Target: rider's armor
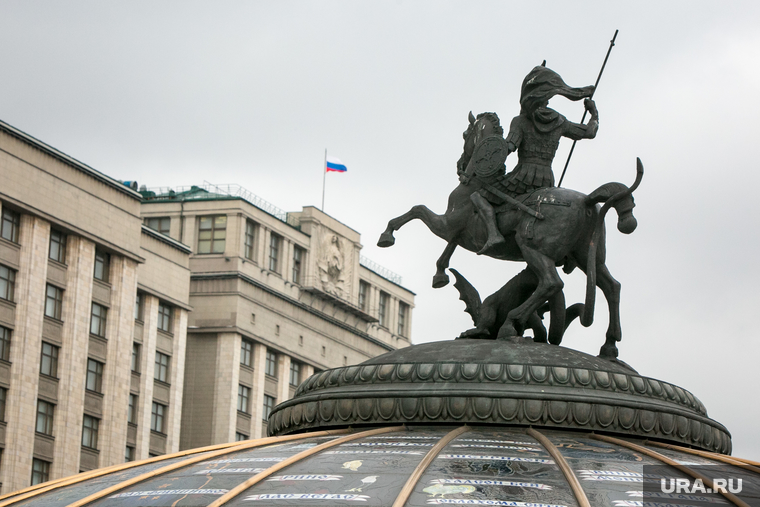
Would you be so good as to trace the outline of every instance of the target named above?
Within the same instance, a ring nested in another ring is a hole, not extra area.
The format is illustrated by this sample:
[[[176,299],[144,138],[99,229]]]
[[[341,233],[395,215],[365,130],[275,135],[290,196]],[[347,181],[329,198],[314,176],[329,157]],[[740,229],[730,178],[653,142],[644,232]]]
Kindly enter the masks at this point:
[[[548,109],[540,109],[530,118],[525,114],[515,117],[511,123],[510,130],[506,140],[510,151],[518,151],[518,163],[515,167],[501,182],[506,192],[514,195],[530,192],[538,188],[555,186],[551,165],[564,130],[565,117],[555,111]]]

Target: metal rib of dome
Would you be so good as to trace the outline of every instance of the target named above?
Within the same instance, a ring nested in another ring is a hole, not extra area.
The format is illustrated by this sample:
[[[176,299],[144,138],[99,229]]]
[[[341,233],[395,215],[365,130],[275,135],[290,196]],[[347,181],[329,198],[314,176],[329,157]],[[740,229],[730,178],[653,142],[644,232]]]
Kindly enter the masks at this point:
[[[422,426],[377,428],[364,431],[342,430],[271,438],[243,442],[220,449],[183,453],[117,467],[101,475],[89,473],[52,484],[42,485],[5,497],[0,505],[60,507],[89,506],[173,506],[314,505],[421,506],[433,505],[582,506],[605,507],[642,505],[643,465],[668,465],[673,477],[686,477],[693,466],[710,465],[744,481],[743,493],[726,497],[730,503],[742,507],[760,505],[759,473],[722,461],[727,457],[701,451],[699,456],[684,448],[655,446],[643,440],[625,440],[577,431],[541,430],[508,427]],[[438,449],[435,445],[455,430],[455,434]],[[420,465],[427,457],[429,464],[420,470]],[[568,466],[564,473],[560,462]],[[572,483],[580,485],[575,492]]]

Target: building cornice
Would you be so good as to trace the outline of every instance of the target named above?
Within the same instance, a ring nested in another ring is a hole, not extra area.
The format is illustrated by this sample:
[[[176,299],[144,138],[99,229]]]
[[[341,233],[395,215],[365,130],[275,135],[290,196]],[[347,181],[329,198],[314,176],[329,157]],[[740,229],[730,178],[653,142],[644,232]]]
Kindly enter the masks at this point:
[[[0,129],[12,136],[30,145],[68,165],[135,199],[139,201],[142,200],[142,196],[138,192],[133,190],[120,181],[112,178],[64,153],[18,129],[0,120]]]

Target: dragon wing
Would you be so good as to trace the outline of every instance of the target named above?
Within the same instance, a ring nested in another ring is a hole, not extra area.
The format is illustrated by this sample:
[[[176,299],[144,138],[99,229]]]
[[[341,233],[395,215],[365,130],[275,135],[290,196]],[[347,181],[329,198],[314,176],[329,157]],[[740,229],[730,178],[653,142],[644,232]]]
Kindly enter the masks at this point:
[[[469,313],[473,319],[473,322],[477,325],[481,303],[481,300],[478,291],[471,285],[469,281],[456,270],[452,268],[448,269],[454,274],[456,281],[453,286],[459,291],[460,297],[459,299],[465,302],[466,307],[465,312]]]

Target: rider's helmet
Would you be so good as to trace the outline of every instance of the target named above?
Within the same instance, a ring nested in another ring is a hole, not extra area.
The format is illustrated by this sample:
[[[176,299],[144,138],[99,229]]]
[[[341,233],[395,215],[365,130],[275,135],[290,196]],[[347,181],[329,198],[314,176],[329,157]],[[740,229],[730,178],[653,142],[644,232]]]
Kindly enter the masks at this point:
[[[522,111],[527,112],[535,109],[556,95],[561,95],[571,100],[576,101],[591,96],[594,90],[594,86],[590,86],[579,88],[573,88],[566,85],[560,75],[545,66],[545,60],[541,65],[534,68],[525,78],[522,84],[520,102]]]

